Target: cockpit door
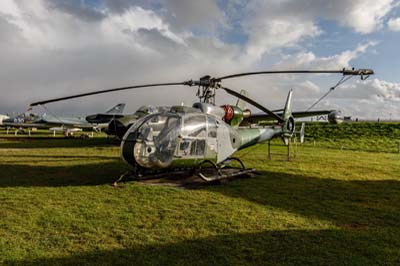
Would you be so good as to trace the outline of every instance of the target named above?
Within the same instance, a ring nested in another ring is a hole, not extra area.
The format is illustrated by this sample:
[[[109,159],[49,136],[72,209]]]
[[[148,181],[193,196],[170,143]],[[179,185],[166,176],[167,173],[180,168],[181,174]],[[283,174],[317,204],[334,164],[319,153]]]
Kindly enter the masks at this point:
[[[229,126],[225,124],[225,123],[221,121],[217,121],[217,140],[218,148],[217,153],[218,151],[217,159],[217,163],[219,163],[223,161],[227,158],[234,153],[235,150],[231,142],[231,136],[229,128]]]
[[[204,158],[206,150],[206,116],[203,114],[186,114],[183,120],[181,135],[181,139],[179,144],[178,157],[185,159],[189,159]]]
[[[216,163],[218,150],[217,135],[217,126],[215,117],[211,116],[207,116],[207,137],[206,139],[207,147],[205,159],[210,160]]]

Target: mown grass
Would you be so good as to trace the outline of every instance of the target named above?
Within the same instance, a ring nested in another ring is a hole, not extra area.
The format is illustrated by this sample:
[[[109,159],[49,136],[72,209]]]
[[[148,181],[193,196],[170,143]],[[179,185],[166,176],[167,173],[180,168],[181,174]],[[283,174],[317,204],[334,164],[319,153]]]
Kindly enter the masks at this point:
[[[280,153],[284,153],[285,147],[273,146],[272,160],[267,160],[267,145],[258,145],[238,153],[248,167],[256,167],[259,173],[251,178],[239,179],[219,185],[192,190],[146,185],[135,182],[124,183],[120,189],[110,185],[125,169],[119,158],[119,147],[102,140],[89,139],[85,145],[79,140],[62,140],[56,145],[47,146],[50,140],[0,140],[0,264],[9,265],[399,265],[400,259],[400,155],[392,152],[370,152],[341,149],[327,149],[311,145],[298,146],[296,157],[289,162]]]
[[[334,125],[327,123],[306,123],[305,138],[308,145],[314,145],[329,148],[354,150],[358,150],[378,152],[399,152],[400,138],[400,123],[380,122],[382,123],[370,122],[352,122],[350,123],[343,123],[338,125]]]

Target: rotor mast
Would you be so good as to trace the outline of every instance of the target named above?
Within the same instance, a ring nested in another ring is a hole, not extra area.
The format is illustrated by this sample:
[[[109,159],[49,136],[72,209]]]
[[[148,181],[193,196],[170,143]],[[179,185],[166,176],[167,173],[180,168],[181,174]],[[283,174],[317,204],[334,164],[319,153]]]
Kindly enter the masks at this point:
[[[208,75],[201,78],[198,86],[198,90],[196,94],[199,98],[200,103],[201,102],[210,104],[215,105],[216,89],[218,85],[219,87],[219,83],[213,82],[213,79]]]

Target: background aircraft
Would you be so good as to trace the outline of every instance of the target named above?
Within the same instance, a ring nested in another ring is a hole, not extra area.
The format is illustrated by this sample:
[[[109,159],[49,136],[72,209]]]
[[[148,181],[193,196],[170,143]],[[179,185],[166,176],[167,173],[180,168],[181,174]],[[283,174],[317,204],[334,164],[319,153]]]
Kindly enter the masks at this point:
[[[3,118],[2,125],[5,127],[12,128],[10,127],[21,128],[19,127],[26,128],[36,127],[31,125],[33,125],[35,120],[39,119],[40,117],[39,115],[34,113],[29,110],[27,112],[18,114],[18,115],[4,119]]]
[[[120,103],[108,110],[104,113],[100,113],[86,116],[86,121],[93,124],[99,124],[106,123],[108,124],[112,119],[117,118],[123,117],[124,115],[122,114],[124,109],[126,105],[125,103]]]
[[[4,124],[3,123],[3,120],[7,119],[10,117],[6,115],[0,115],[0,125]]]
[[[19,129],[27,128],[29,129],[33,128],[48,129],[54,132],[63,132],[67,136],[71,136],[74,132],[83,131],[97,131],[101,130],[102,122],[106,123],[110,121],[114,117],[121,115],[125,107],[126,104],[120,103],[103,113],[94,114],[89,116],[92,122],[88,122],[85,118],[81,117],[70,117],[60,116],[45,114],[40,116],[29,111],[25,113],[19,115],[13,118],[5,119],[3,122],[3,126],[9,128],[13,127]]]

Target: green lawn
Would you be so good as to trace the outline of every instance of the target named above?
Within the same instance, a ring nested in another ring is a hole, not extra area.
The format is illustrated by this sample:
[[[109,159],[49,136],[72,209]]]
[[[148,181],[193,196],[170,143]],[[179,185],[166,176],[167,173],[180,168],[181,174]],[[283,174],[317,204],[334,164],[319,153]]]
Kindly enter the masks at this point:
[[[238,153],[248,167],[257,167],[259,173],[252,178],[240,179],[218,185],[192,190],[146,185],[135,182],[124,183],[119,189],[110,185],[126,168],[119,158],[119,147],[102,138],[83,140],[16,140],[0,140],[0,264],[7,265],[400,265],[400,155],[390,149],[371,152],[334,148],[325,149],[326,140],[320,140],[315,148],[311,141],[297,148],[296,158],[288,163],[283,155],[273,155],[271,160],[267,159],[266,145],[260,145]],[[284,153],[284,147],[272,146],[273,153]]]
[[[310,144],[314,145],[314,139],[315,141],[315,145],[327,148],[335,148],[353,150],[357,150],[377,152],[398,152],[400,143],[400,123],[380,122],[382,123],[366,122],[353,122],[351,123],[343,123],[338,125],[334,125],[327,123],[306,123],[305,135]]]

